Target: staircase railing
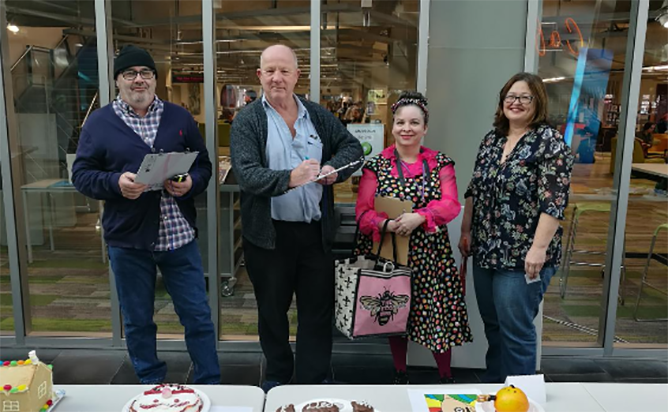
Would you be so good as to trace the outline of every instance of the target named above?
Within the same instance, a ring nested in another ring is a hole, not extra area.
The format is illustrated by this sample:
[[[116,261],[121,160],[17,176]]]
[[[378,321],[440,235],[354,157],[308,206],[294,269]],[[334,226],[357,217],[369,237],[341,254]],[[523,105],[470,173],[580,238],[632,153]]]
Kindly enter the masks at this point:
[[[22,62],[31,51],[34,46],[31,45],[25,48],[27,49],[24,52],[11,67],[10,70],[11,71],[13,72],[16,67]]]
[[[79,129],[81,130],[86,122],[90,114],[93,110],[96,104],[99,97],[99,91],[97,91],[94,96],[87,110],[84,118],[81,124]]]
[[[99,101],[97,90],[90,103],[80,91],[80,68],[79,55],[89,43],[75,35],[65,34],[52,50],[34,45],[28,46],[11,68],[18,113],[44,113],[53,115],[55,120],[56,134],[50,144],[59,153],[52,160],[58,161],[62,170],[67,154],[76,146],[81,128]],[[53,170],[40,167],[38,159],[28,154],[23,161],[27,183],[40,178],[53,177]],[[74,48],[73,42],[82,43],[82,48]]]

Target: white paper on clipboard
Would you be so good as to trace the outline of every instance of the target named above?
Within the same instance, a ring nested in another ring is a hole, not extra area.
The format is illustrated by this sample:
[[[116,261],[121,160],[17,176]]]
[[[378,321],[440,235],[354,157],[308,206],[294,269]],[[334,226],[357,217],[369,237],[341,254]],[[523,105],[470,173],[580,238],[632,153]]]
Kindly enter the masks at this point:
[[[200,152],[189,152],[185,153],[173,152],[168,153],[147,154],[143,160],[134,182],[146,184],[150,187],[146,190],[161,190],[164,185],[164,181],[176,175],[188,172]]]

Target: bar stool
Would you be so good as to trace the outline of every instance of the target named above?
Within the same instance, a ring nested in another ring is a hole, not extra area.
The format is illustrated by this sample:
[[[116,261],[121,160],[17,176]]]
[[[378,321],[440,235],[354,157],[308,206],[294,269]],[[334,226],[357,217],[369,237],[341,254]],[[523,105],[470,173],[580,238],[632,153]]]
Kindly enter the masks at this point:
[[[608,253],[605,251],[593,251],[581,249],[575,249],[578,225],[580,218],[584,213],[605,212],[609,213],[611,209],[611,204],[607,202],[593,202],[591,203],[577,203],[574,208],[569,231],[567,239],[565,256],[563,260],[564,266],[561,272],[559,281],[561,299],[565,298],[570,270],[571,265],[578,266],[601,267],[601,277],[604,273],[605,263],[601,263],[573,260],[575,254],[591,256],[604,256]],[[621,272],[622,277],[621,281],[622,287],[619,294],[621,305],[624,305],[626,269],[622,258]],[[625,247],[622,254],[625,257]]]
[[[668,230],[668,223],[657,226],[655,230],[652,239],[647,259],[642,276],[640,286],[637,297],[633,316],[636,321],[641,322],[647,322],[668,321],[668,318],[654,318],[650,319],[646,318],[642,319],[637,316],[643,288],[646,284],[648,287],[658,291],[663,294],[668,296],[668,293],[648,282],[647,279],[649,269],[651,261],[655,255],[654,252],[655,243],[659,233],[663,230]]]

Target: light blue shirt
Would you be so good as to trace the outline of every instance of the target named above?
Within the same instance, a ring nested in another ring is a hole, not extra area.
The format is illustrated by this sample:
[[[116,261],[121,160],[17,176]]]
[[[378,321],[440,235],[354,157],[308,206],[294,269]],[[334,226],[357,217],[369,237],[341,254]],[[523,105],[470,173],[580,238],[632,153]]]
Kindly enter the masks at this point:
[[[273,170],[291,170],[297,167],[307,158],[322,161],[322,143],[306,109],[296,96],[293,96],[298,106],[298,116],[294,126],[297,135],[293,138],[289,127],[281,116],[263,96],[262,103],[267,115],[268,125],[268,132],[266,150],[269,168]],[[317,221],[321,219],[320,201],[322,196],[322,185],[315,183],[310,183],[284,194],[271,199],[271,211],[272,219],[293,222],[306,222]]]

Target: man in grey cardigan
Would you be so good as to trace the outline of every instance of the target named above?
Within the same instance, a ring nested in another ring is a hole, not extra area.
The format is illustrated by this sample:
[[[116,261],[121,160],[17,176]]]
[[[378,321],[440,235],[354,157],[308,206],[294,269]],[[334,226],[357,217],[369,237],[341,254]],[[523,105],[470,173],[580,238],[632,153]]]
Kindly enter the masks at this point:
[[[325,383],[331,380],[332,321],[334,301],[334,267],[331,248],[336,228],[332,185],[348,178],[362,164],[345,169],[314,182],[316,178],[362,158],[363,152],[360,144],[333,115],[317,104],[299,98],[293,93],[300,74],[295,52],[286,46],[274,45],[264,50],[261,56],[261,67],[256,71],[264,92],[263,97],[246,106],[236,117],[231,130],[231,154],[233,169],[241,189],[241,209],[246,267],[253,285],[258,306],[258,328],[261,345],[267,361],[266,373],[262,387],[266,392],[273,387],[290,382],[295,371],[297,383],[308,384]],[[295,361],[289,342],[289,323],[287,315],[294,294],[296,294],[298,309],[298,326]]]

